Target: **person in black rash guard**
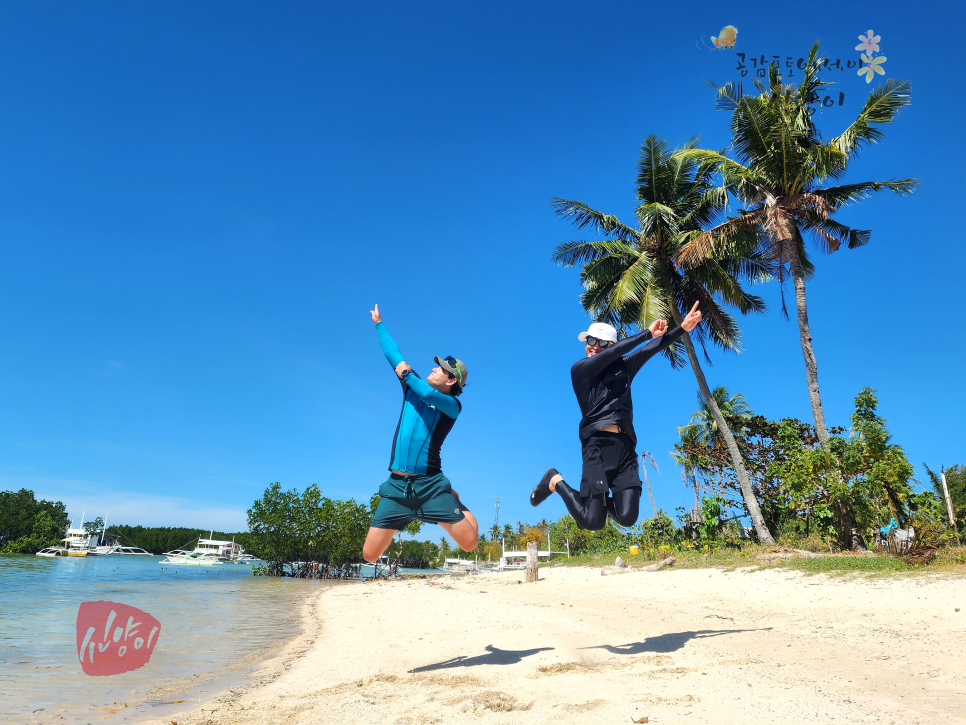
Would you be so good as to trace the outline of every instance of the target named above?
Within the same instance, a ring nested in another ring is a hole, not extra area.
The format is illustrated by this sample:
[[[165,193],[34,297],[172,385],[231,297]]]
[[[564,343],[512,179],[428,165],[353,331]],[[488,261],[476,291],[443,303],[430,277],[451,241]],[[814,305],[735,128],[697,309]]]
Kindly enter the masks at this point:
[[[583,469],[579,492],[570,487],[554,467],[549,469],[531,494],[530,503],[535,507],[557,491],[579,528],[597,531],[605,526],[607,513],[622,526],[632,526],[637,522],[642,485],[639,477],[631,393],[631,383],[646,362],[700,322],[701,316],[696,302],[680,326],[667,333],[667,323],[660,319],[652,323],[647,330],[618,342],[616,330],[606,323],[593,323],[588,330],[577,337],[586,344],[586,357],[574,364],[571,370],[572,383],[582,414],[579,431],[582,448]]]

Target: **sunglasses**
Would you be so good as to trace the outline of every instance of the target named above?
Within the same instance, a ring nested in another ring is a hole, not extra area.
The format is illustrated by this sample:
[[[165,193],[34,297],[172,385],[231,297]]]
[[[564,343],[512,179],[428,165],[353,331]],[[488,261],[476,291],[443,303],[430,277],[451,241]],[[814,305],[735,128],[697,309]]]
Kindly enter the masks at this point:
[[[451,366],[456,372],[456,378],[459,384],[462,385],[463,373],[458,362],[455,357],[451,356],[447,356],[442,359]],[[448,372],[444,367],[444,371]]]
[[[615,344],[613,341],[603,340],[590,336],[585,337],[587,344],[592,347],[596,345],[602,349],[606,349],[613,344]]]

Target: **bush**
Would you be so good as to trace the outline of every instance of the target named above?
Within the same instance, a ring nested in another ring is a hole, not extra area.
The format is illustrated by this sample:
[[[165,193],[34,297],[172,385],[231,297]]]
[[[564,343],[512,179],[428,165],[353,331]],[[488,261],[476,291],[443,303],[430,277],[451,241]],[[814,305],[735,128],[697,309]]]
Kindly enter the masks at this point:
[[[351,500],[334,500],[323,497],[317,485],[312,484],[300,495],[297,490],[283,491],[278,481],[268,487],[260,500],[256,501],[248,512],[249,533],[245,538],[245,544],[253,554],[268,561],[269,574],[286,575],[294,562],[312,562],[338,567],[349,563],[361,561],[363,544],[372,518],[371,507],[361,505]]]
[[[17,554],[33,554],[46,547],[59,544],[69,524],[66,508],[62,502],[53,502],[45,500],[37,501],[32,491],[23,488],[18,492],[0,492],[0,553]]]

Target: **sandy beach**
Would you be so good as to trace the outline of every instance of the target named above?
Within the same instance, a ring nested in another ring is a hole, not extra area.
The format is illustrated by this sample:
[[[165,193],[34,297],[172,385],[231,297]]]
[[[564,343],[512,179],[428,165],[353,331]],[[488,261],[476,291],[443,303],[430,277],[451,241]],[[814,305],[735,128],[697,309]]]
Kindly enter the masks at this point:
[[[165,718],[164,724],[296,723],[473,723],[628,722],[647,716],[652,723],[731,723],[848,721],[860,723],[966,723],[966,577],[947,574],[872,578],[812,576],[781,569],[697,569],[601,576],[600,568],[541,568],[541,582],[526,584],[521,571],[419,580],[342,585],[326,588],[305,601],[306,632],[268,666],[248,689],[226,693],[196,710]]]

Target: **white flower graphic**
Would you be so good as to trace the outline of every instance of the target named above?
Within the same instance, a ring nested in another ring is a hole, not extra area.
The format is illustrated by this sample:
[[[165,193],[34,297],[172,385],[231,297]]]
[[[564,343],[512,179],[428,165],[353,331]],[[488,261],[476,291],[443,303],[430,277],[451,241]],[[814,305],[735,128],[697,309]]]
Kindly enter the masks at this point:
[[[856,46],[855,50],[864,51],[870,55],[874,52],[879,51],[879,46],[878,44],[882,37],[873,34],[873,30],[869,29],[866,37],[862,35],[857,37],[863,42]]]
[[[880,66],[888,59],[884,56],[871,57],[866,54],[862,54],[861,58],[865,65],[857,71],[858,75],[866,74],[866,83],[870,83],[873,76],[877,73],[881,75],[885,75],[884,69]]]

